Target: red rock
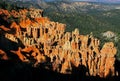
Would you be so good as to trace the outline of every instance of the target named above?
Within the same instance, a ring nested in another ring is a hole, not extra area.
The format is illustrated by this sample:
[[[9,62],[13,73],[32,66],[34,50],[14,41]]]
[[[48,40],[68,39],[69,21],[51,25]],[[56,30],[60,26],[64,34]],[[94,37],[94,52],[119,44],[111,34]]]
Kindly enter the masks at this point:
[[[2,50],[0,50],[0,59],[4,60],[8,60],[9,59],[6,53]]]
[[[0,25],[0,29],[2,29],[4,31],[10,31],[10,29],[2,25],[1,27]]]
[[[16,51],[11,50],[11,52],[17,55],[21,61],[25,62],[28,61],[26,57],[21,53],[21,48],[19,47],[20,48]]]

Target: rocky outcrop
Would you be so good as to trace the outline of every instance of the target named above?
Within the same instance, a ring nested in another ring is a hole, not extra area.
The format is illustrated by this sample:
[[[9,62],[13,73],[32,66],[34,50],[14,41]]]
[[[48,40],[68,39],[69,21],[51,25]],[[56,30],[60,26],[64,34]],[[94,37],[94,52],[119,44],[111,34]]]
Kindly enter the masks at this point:
[[[42,12],[44,12],[40,9],[36,9],[30,8],[29,10],[29,14],[31,18],[37,18],[42,17]]]
[[[116,36],[116,34],[115,33],[111,31],[107,31],[107,32],[102,33],[102,36],[108,38],[109,39],[117,37]]]
[[[20,10],[19,12],[14,11],[8,13],[13,13],[10,15],[14,15],[16,18],[19,13],[19,15],[24,13],[24,14],[29,12],[31,16],[30,17],[34,20],[30,20],[29,17],[28,17],[24,15],[24,19],[20,18],[20,23],[18,24],[14,22],[6,29],[5,28],[0,26],[1,31],[7,31],[5,32],[0,34],[1,36],[5,36],[5,38],[10,40],[13,42],[17,43],[18,45],[22,43],[19,42],[21,41],[24,46],[23,48],[21,47],[18,48],[18,50],[10,50],[10,52],[18,56],[20,60],[24,62],[33,63],[34,68],[35,67],[39,67],[38,65],[42,63],[44,63],[45,66],[43,67],[60,73],[67,74],[71,74],[73,69],[73,65],[75,67],[84,66],[86,69],[86,75],[89,76],[98,76],[102,77],[113,76],[115,75],[115,66],[114,68],[115,61],[115,57],[117,50],[112,42],[108,42],[104,44],[102,48],[100,48],[100,40],[99,40],[91,35],[80,35],[78,29],[76,29],[72,32],[65,32],[66,25],[61,23],[55,22],[50,21],[48,18],[42,17],[42,11],[40,10],[29,9],[31,10],[25,10],[25,12]],[[10,30],[15,29],[16,33],[17,34],[12,34],[6,30]],[[6,54],[2,51],[0,51],[0,54],[5,56]],[[4,56],[5,60],[7,57],[5,58]],[[49,61],[48,59],[49,57]],[[46,63],[47,61],[47,65]]]
[[[4,60],[8,60],[7,54],[2,50],[0,48],[0,59]]]
[[[114,66],[115,58],[114,58],[117,51],[116,48],[115,48],[113,43],[111,42],[107,43],[106,42],[101,50],[101,63],[100,67],[101,65],[100,70],[100,76],[106,76],[109,75],[110,71],[113,76],[115,74],[113,73],[115,69],[113,66]],[[104,65],[106,67],[101,67]],[[103,74],[104,74],[105,75],[103,75]]]

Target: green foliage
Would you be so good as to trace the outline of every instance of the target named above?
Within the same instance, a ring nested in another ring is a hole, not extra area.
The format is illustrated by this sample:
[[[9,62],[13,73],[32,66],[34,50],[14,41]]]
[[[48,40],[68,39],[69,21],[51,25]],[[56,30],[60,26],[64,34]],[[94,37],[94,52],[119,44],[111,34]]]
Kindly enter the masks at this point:
[[[1,9],[5,9],[9,11],[12,10],[16,10],[16,11],[20,9],[23,9],[25,7],[21,7],[16,4],[15,3],[8,0],[1,0],[0,3],[0,7]]]
[[[106,12],[102,13],[93,14],[89,13],[67,13],[55,12],[51,12],[47,13],[49,12],[44,12],[46,17],[47,15],[51,20],[60,22],[68,24],[67,25],[67,29],[65,30],[70,31],[72,31],[75,27],[76,29],[76,27],[80,29],[80,33],[84,34],[88,34],[92,31],[94,34],[98,34],[102,32],[110,30],[114,32],[118,32],[120,31],[119,28],[119,23],[116,23],[120,20],[118,18],[119,18],[119,14],[118,13],[118,17],[116,17],[118,20],[115,19],[114,16],[112,18],[108,17],[106,17],[106,18],[102,15]]]

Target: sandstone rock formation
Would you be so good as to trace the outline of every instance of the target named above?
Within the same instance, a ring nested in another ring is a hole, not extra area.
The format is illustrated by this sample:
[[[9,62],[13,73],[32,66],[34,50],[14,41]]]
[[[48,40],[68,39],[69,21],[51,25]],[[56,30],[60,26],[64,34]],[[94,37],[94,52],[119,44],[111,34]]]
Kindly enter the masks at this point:
[[[61,23],[55,22],[50,21],[48,18],[42,17],[42,10],[39,10],[32,9],[28,10],[19,10],[18,12],[13,10],[14,11],[9,12],[5,10],[0,10],[0,15],[3,14],[7,15],[6,16],[6,18],[10,16],[15,16],[13,17],[18,18],[21,14],[20,23],[12,22],[10,26],[6,27],[0,26],[0,32],[2,31],[5,31],[2,33],[0,33],[0,35],[1,36],[12,41],[13,42],[17,43],[18,46],[21,45],[21,42],[24,46],[25,47],[20,47],[16,50],[10,50],[11,53],[17,55],[21,61],[31,63],[33,63],[34,68],[35,67],[39,67],[38,65],[41,63],[46,63],[46,61],[51,65],[47,66],[46,64],[45,68],[51,69],[54,71],[65,74],[71,74],[72,72],[73,67],[85,66],[87,70],[86,71],[86,75],[91,76],[98,76],[102,77],[113,76],[115,75],[115,70],[114,66],[115,62],[115,57],[117,50],[112,42],[105,43],[102,48],[101,50],[100,47],[100,40],[99,40],[91,35],[80,35],[78,29],[75,29],[72,33],[70,32],[65,32],[66,25]],[[0,54],[2,57],[2,59],[8,59],[7,55],[4,51],[0,50]],[[14,34],[13,33],[7,31],[12,31],[13,29],[17,32]],[[4,41],[1,41],[2,39],[0,38],[1,44],[2,43],[4,43]],[[30,16],[28,18],[28,12]],[[45,59],[47,58],[51,59],[49,60]],[[32,18],[32,20],[29,19]]]
[[[8,60],[7,54],[2,50],[0,48],[0,59],[7,60]]]

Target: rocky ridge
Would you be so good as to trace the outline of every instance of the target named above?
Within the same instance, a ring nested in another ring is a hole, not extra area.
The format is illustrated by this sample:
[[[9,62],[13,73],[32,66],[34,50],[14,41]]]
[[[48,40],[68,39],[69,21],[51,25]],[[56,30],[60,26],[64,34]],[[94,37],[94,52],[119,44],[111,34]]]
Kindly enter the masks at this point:
[[[47,18],[42,16],[43,11],[39,9],[27,9],[15,11],[15,10],[8,11],[6,10],[0,9],[0,20],[1,18],[0,25],[0,59],[5,60],[11,60],[13,59],[9,54],[18,56],[19,60],[23,62],[32,63],[33,67],[39,67],[40,64],[44,64],[44,68],[61,73],[66,74],[71,74],[73,69],[73,65],[75,67],[85,66],[86,70],[85,74],[88,76],[101,76],[99,77],[115,76],[116,74],[114,65],[115,63],[115,57],[117,50],[113,42],[108,42],[103,45],[103,47],[100,47],[100,40],[96,38],[95,38],[91,35],[80,35],[78,29],[76,29],[72,32],[65,32],[66,25],[61,23],[51,21]],[[17,19],[17,21],[11,20],[13,19]],[[7,22],[7,27],[6,25]]]

